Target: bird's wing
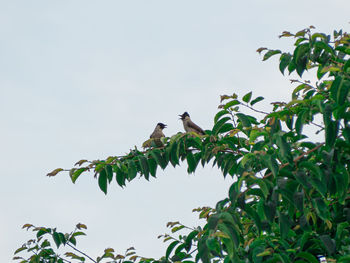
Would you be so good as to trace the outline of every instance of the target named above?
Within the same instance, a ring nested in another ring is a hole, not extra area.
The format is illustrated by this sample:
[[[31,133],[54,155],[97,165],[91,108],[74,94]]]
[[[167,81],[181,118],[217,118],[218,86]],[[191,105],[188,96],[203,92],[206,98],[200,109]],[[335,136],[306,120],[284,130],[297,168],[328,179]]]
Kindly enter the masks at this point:
[[[158,138],[165,137],[165,136],[161,130],[157,131],[154,131],[150,136],[150,138]]]
[[[196,130],[197,132],[202,134],[203,136],[205,133],[202,128],[201,128],[197,125],[191,121],[189,121],[188,124],[189,127]]]

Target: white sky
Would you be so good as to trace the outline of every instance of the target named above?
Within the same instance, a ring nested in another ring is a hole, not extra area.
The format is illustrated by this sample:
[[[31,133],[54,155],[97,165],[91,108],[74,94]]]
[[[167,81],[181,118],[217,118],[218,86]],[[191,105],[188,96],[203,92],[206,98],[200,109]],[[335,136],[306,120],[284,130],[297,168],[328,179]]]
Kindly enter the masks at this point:
[[[225,197],[232,178],[223,179],[217,169],[198,170],[195,175],[187,175],[185,166],[175,169],[170,166],[149,182],[143,179],[134,181],[122,190],[114,181],[106,197],[99,189],[96,180],[89,176],[82,176],[74,186],[66,173],[50,179],[44,175],[58,167],[69,168],[80,159],[100,159],[113,155],[120,155],[147,139],[158,121],[168,124],[166,136],[184,130],[177,116],[187,110],[195,122],[205,129],[211,129],[219,100],[219,95],[237,93],[241,95],[253,90],[253,96],[263,95],[268,101],[287,100],[292,89],[288,80],[279,73],[276,58],[264,63],[255,51],[262,46],[290,50],[292,41],[277,38],[282,31],[287,30],[294,32],[310,25],[316,26],[317,30],[330,33],[335,29],[349,30],[349,0],[307,0],[285,1],[281,0],[221,1],[196,0],[192,1],[142,0],[115,1],[67,0],[55,1],[1,0],[0,5],[0,151],[1,177],[0,206],[0,262],[9,262],[17,248],[32,236],[20,228],[23,224],[30,223],[40,226],[57,227],[63,232],[72,230],[77,222],[88,225],[87,237],[78,238],[78,247],[95,257],[107,247],[112,247],[122,254],[129,246],[135,246],[139,255],[157,258],[165,253],[165,245],[156,237],[166,231],[165,222],[178,220],[190,226],[197,225],[197,215],[190,211],[199,206],[213,205]]]

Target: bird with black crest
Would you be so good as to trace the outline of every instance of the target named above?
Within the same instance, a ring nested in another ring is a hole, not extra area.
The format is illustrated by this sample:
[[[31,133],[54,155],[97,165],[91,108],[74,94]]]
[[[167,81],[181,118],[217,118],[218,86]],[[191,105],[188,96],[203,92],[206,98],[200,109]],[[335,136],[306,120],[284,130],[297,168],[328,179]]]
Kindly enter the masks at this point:
[[[181,120],[182,120],[185,131],[191,133],[189,132],[193,132],[199,135],[205,135],[205,133],[203,129],[201,128],[191,120],[190,115],[189,116],[188,112],[184,112],[182,115],[179,115]]]
[[[163,134],[163,129],[167,127],[167,125],[162,123],[157,123],[157,124],[154,130],[150,136],[150,139],[144,142],[142,146],[144,148],[150,148],[148,147],[154,146],[158,147],[163,145],[160,139],[160,138],[165,137],[164,132]],[[152,144],[153,142],[153,145]]]

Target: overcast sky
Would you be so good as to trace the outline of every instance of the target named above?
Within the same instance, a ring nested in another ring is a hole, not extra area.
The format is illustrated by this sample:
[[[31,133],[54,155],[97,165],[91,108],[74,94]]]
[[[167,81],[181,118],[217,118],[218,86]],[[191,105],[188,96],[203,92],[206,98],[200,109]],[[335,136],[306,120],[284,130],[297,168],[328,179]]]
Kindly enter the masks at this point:
[[[349,30],[349,0],[299,0],[293,1],[273,0],[230,1],[188,0],[137,0],[119,1],[65,0],[55,1],[1,0],[0,5],[0,113],[1,120],[0,139],[1,186],[0,197],[0,262],[9,262],[16,248],[32,237],[32,233],[21,229],[22,224],[29,223],[39,226],[57,227],[64,232],[71,231],[78,222],[88,225],[87,237],[78,238],[78,246],[95,258],[108,246],[121,253],[130,246],[136,247],[138,254],[148,257],[159,257],[165,253],[165,245],[156,237],[166,231],[166,222],[179,220],[190,227],[198,224],[197,215],[190,211],[199,206],[214,206],[217,201],[225,198],[232,179],[224,179],[215,168],[198,169],[195,175],[187,175],[185,164],[176,169],[169,167],[148,182],[143,179],[135,180],[122,190],[114,181],[106,197],[99,189],[96,181],[90,176],[82,176],[74,186],[66,173],[50,179],[44,175],[58,167],[69,168],[80,159],[101,159],[113,155],[122,155],[147,139],[158,121],[169,125],[164,131],[168,137],[184,129],[177,116],[187,110],[195,122],[205,129],[211,129],[219,101],[219,95],[236,93],[242,95],[253,90],[253,96],[264,96],[267,102],[287,100],[292,89],[288,80],[279,73],[277,59],[263,62],[255,50],[261,46],[290,50],[292,41],[277,38],[283,30],[295,32],[313,24],[319,31],[330,33],[335,29]]]

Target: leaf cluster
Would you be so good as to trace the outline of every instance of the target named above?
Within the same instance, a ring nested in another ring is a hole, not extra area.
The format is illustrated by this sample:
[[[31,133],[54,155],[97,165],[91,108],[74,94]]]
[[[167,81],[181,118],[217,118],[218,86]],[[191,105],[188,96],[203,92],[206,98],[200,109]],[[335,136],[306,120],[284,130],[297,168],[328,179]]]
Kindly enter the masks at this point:
[[[150,176],[155,177],[158,168],[164,169],[169,165],[175,167],[186,161],[188,173],[194,173],[200,163],[204,167],[210,164],[219,168],[224,176],[232,177],[232,183],[227,198],[218,202],[215,209],[199,209],[200,215],[207,222],[203,228],[189,229],[178,223],[171,225],[174,234],[179,230],[189,230],[188,234],[175,238],[169,235],[164,238],[171,241],[163,258],[152,262],[257,262],[319,262],[318,256],[325,256],[329,261],[350,262],[350,202],[349,179],[350,149],[350,59],[350,36],[346,33],[334,31],[333,36],[313,32],[313,26],[295,33],[283,32],[281,37],[295,37],[294,53],[286,53],[279,50],[258,49],[259,54],[264,52],[263,61],[279,54],[279,69],[283,75],[287,68],[289,74],[296,72],[301,79],[305,71],[315,72],[315,83],[305,80],[291,80],[296,85],[290,102],[273,102],[271,112],[260,111],[255,106],[265,98],[259,96],[254,98],[251,91],[240,98],[236,94],[222,95],[218,113],[214,117],[213,127],[203,136],[189,133],[179,133],[163,139],[162,146],[141,151],[136,148],[126,155],[89,162],[81,159],[69,172],[73,183],[82,175],[92,171],[98,178],[98,186],[106,194],[109,185],[115,180],[119,186],[123,187],[138,176],[149,180]],[[323,140],[315,141],[314,134],[322,134]],[[48,175],[54,176],[64,169],[57,169]],[[316,128],[317,132],[310,132],[310,127]]]

